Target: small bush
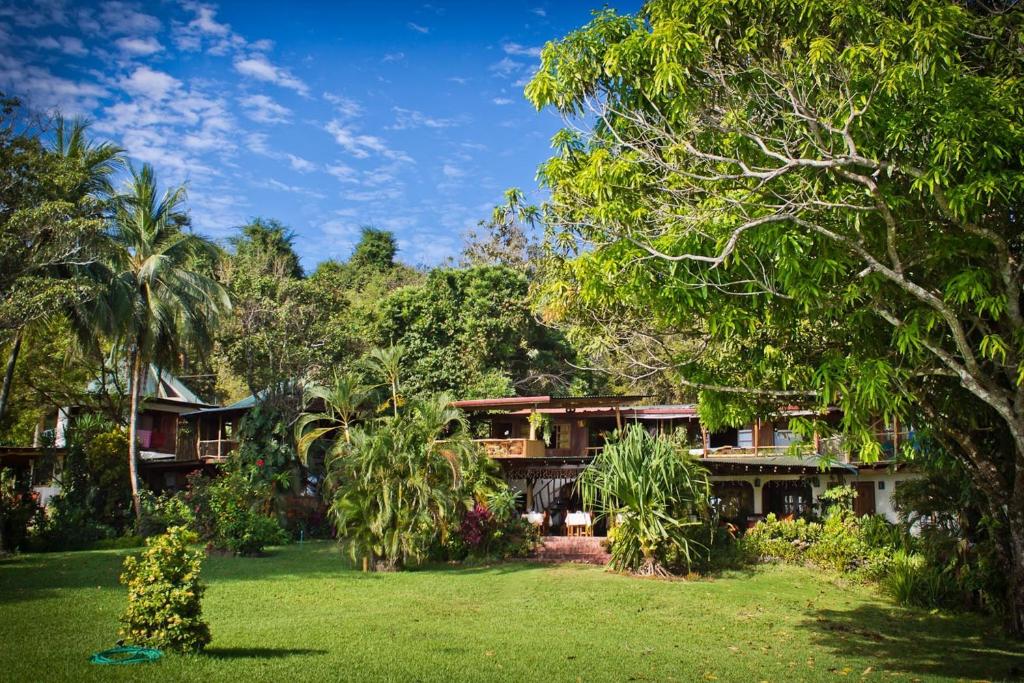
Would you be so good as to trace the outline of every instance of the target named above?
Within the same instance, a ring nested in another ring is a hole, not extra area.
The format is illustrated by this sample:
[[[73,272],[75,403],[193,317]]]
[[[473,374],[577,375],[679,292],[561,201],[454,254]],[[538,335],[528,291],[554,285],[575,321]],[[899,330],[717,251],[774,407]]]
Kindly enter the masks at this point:
[[[188,547],[198,541],[197,534],[183,527],[172,527],[163,535],[146,540],[146,550],[139,555],[126,558],[120,581],[128,587],[128,607],[121,620],[124,625],[120,634],[130,643],[182,652],[201,651],[211,640],[208,624],[202,620],[201,602],[205,587],[200,580],[202,552]]]

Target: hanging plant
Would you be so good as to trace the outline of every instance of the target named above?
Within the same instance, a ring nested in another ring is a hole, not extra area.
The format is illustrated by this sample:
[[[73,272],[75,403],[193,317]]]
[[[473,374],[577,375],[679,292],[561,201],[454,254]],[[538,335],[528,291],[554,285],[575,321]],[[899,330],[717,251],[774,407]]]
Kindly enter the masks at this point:
[[[540,433],[543,440],[547,446],[551,446],[551,440],[553,432],[553,423],[550,416],[535,411],[530,413],[528,419],[534,434]]]

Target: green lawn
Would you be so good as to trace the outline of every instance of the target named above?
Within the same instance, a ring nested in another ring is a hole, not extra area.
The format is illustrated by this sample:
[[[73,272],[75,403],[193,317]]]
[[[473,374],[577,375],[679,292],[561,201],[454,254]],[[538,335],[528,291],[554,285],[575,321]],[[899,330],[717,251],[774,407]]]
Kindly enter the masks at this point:
[[[345,569],[336,549],[325,542],[275,549],[269,557],[249,559],[218,557],[208,559],[204,571],[209,586],[205,607],[214,641],[204,655],[167,657],[159,663],[137,667],[96,667],[87,663],[89,653],[113,644],[125,595],[117,580],[123,550],[22,556],[0,562],[0,680],[16,681],[149,678],[167,680],[308,680],[719,681],[878,680],[1005,679],[1024,669],[1023,648],[1000,639],[993,623],[972,616],[932,614],[896,608],[867,588],[833,583],[808,570],[783,566],[702,581],[654,581],[618,576],[593,567],[512,564],[470,569],[436,569],[394,574],[363,574]]]

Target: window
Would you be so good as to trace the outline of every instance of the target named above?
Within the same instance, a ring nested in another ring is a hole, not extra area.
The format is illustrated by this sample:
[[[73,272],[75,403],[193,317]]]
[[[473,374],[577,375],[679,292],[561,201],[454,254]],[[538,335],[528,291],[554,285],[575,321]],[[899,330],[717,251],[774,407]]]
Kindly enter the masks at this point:
[[[570,449],[570,442],[571,424],[567,423],[555,423],[553,431],[552,447],[558,449]]]
[[[775,430],[774,435],[774,445],[784,447],[800,441],[800,437],[789,430]]]
[[[737,435],[737,447],[742,448],[753,448],[753,429],[739,429]]]

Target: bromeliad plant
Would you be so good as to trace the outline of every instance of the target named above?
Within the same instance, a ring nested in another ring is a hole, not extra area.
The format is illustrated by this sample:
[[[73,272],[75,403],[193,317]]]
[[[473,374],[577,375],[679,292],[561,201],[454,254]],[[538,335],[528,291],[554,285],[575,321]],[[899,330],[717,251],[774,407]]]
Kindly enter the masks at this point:
[[[585,505],[614,526],[611,548],[611,565],[614,569],[647,576],[653,575],[666,576],[670,574],[667,564],[677,562],[688,570],[709,548],[696,537],[703,526],[710,490],[707,471],[664,438],[651,436],[642,426],[632,425],[619,432],[614,433],[605,447],[581,476],[578,483]]]

